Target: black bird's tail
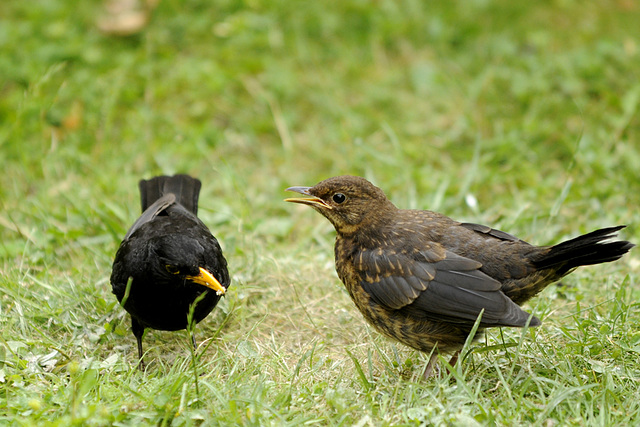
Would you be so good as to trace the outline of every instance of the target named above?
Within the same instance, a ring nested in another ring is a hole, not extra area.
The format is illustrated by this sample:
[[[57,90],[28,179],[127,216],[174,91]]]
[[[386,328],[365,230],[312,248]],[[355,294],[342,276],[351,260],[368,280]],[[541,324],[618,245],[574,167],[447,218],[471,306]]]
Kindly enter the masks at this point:
[[[616,232],[625,227],[625,225],[600,229],[553,246],[539,258],[533,261],[538,269],[554,268],[558,277],[562,277],[576,267],[614,261],[621,257],[636,245],[626,241],[602,242],[616,236]]]
[[[199,193],[201,186],[201,181],[188,175],[182,174],[171,176],[159,176],[146,180],[141,180],[139,184],[142,212],[144,212],[148,207],[165,194],[172,193],[176,196],[176,201],[195,215],[197,215]]]

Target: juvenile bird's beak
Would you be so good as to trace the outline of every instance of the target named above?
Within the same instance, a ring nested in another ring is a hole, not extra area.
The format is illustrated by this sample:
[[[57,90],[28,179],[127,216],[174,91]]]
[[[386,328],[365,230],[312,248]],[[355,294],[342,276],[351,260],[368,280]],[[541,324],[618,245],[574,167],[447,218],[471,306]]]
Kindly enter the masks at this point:
[[[226,292],[226,290],[214,276],[206,270],[202,268],[199,268],[200,273],[196,276],[186,276],[186,278],[198,284],[202,285],[211,289],[215,291],[217,295],[224,295]]]
[[[284,199],[284,201],[305,204],[314,207],[319,207],[327,209],[331,209],[333,208],[323,200],[317,197],[311,195],[309,191],[311,187],[289,187],[284,191],[290,191],[299,193],[304,195],[311,196],[310,198],[290,198]]]

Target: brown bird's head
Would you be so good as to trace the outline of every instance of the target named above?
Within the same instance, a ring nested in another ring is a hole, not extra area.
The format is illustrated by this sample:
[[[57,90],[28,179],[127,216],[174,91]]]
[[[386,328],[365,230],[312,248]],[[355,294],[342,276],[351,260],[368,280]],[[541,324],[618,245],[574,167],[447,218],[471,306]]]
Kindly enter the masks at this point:
[[[386,213],[396,208],[387,198],[382,190],[372,184],[364,178],[345,175],[327,179],[312,187],[290,187],[285,190],[295,192],[312,197],[308,198],[287,198],[285,201],[309,205],[328,219],[334,226],[337,232],[343,234],[350,234],[360,228],[380,221]]]

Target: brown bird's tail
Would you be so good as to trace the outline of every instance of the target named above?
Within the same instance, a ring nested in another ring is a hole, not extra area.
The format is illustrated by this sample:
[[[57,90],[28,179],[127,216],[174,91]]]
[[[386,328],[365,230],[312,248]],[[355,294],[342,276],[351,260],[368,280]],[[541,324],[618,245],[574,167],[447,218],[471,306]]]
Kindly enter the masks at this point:
[[[195,215],[197,215],[199,193],[201,186],[200,180],[184,174],[180,174],[172,176],[158,176],[148,180],[141,180],[139,184],[142,212],[144,212],[148,207],[165,194],[172,193],[176,196],[176,201]]]
[[[555,269],[558,278],[562,277],[576,267],[614,261],[621,257],[636,245],[626,241],[603,242],[606,240],[615,237],[618,231],[626,226],[622,225],[597,230],[550,247],[549,251],[543,253],[540,258],[533,260],[536,267],[541,270],[550,268]]]

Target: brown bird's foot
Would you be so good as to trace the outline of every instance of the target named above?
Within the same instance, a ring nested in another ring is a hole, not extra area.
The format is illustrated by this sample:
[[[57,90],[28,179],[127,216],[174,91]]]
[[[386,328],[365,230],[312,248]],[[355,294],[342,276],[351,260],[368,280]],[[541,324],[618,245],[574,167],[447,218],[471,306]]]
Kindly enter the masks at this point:
[[[435,350],[431,355],[428,363],[426,367],[423,375],[423,379],[427,380],[431,377],[440,375],[441,371],[437,364],[437,360],[438,354]],[[449,360],[449,364],[453,369],[459,357],[460,351],[456,351]]]
[[[439,367],[437,363],[438,352],[434,350],[430,357],[424,372],[423,375],[423,379],[426,380],[434,376],[439,375],[440,371]]]
[[[449,364],[452,368],[455,367],[459,357],[460,352],[458,349],[452,356],[449,362]]]

